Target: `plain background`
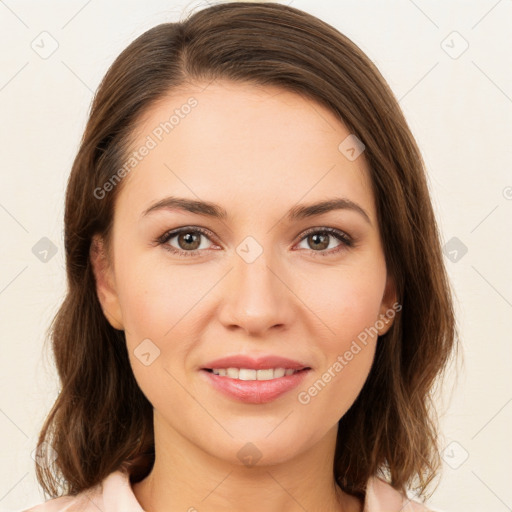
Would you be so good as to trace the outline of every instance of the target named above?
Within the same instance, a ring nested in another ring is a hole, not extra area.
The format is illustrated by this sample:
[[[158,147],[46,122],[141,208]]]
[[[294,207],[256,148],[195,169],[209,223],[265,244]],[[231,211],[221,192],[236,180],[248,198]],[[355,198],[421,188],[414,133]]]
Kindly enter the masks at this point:
[[[512,509],[509,461],[512,457],[512,388],[511,384],[512,252],[512,54],[511,50],[512,0],[449,1],[399,0],[393,2],[285,0],[291,5],[317,16],[350,37],[373,60],[394,91],[422,151],[428,169],[429,183],[446,253],[445,259],[455,294],[464,359],[457,382],[453,366],[440,399],[444,465],[439,485],[430,502],[434,509],[456,512],[504,512]],[[0,301],[1,328],[0,435],[2,462],[0,469],[0,511],[18,511],[45,500],[35,478],[33,454],[40,427],[59,390],[54,364],[43,348],[45,332],[62,299],[66,287],[62,234],[65,185],[85,124],[94,91],[113,60],[134,38],[157,24],[180,19],[186,13],[207,3],[170,0],[120,1],[76,0],[36,2],[8,0],[0,3],[0,107],[1,115],[0,214],[1,242]],[[56,254],[41,252],[55,245]]]

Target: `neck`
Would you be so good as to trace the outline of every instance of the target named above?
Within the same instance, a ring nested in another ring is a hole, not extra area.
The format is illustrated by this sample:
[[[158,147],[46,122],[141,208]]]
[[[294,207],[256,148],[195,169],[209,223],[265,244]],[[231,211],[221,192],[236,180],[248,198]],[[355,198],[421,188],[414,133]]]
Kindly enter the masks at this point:
[[[264,510],[271,512],[327,512],[360,512],[363,506],[356,498],[345,493],[335,484],[332,470],[337,426],[330,430],[327,435],[310,449],[292,458],[273,465],[256,464],[251,466],[242,464],[235,456],[220,459],[204,451],[169,427],[155,423],[155,463],[149,475],[143,480],[133,485],[134,494],[145,511],[157,512],[163,510],[174,512],[207,510],[211,512],[219,512],[235,508],[241,512],[257,512]]]

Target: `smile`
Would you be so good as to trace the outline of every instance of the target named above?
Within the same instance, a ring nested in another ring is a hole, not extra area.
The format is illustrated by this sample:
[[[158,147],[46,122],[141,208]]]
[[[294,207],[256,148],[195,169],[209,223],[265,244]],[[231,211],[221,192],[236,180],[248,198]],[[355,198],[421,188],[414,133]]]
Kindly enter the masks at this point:
[[[246,381],[252,381],[259,380],[257,381],[271,380],[294,374],[300,370],[280,368],[258,369],[259,370],[242,368],[219,368],[217,369],[212,369],[213,374],[234,379]]]

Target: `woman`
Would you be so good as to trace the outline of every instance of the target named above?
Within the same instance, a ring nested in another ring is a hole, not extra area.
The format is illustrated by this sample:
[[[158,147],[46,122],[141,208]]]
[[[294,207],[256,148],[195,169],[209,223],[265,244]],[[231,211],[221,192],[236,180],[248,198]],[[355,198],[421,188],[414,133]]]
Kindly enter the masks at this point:
[[[125,49],[110,68],[98,90],[68,184],[65,219],[68,294],[52,325],[52,342],[62,390],[40,433],[37,477],[52,499],[29,510],[172,511],[176,510],[385,511],[428,510],[421,502],[440,465],[436,421],[429,395],[455,348],[456,333],[451,297],[421,155],[394,96],[378,70],[356,45],[329,25],[298,9],[278,4],[232,2],[209,7],[178,23],[164,23],[144,33]],[[407,490],[415,483],[418,499],[408,499]]]

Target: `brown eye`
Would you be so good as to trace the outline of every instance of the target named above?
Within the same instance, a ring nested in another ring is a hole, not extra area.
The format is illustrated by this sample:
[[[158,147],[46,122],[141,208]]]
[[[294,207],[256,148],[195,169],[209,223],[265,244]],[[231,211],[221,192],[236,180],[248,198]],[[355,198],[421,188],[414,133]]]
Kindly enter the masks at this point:
[[[200,245],[200,238],[204,235],[198,234],[192,234],[196,232],[189,231],[191,232],[186,232],[178,234],[177,237],[178,244],[180,248],[185,250],[187,249],[192,250],[196,250]]]
[[[158,239],[158,242],[165,247],[164,248],[172,253],[185,256],[198,256],[203,250],[208,248],[207,243],[205,247],[201,247],[202,239],[206,239],[211,241],[208,231],[198,228],[185,227],[177,230],[167,232]],[[171,243],[175,238],[177,242]]]
[[[348,248],[353,247],[354,243],[352,239],[348,235],[343,232],[333,228],[313,228],[305,233],[301,238],[301,242],[306,242],[308,247],[305,247],[309,252],[315,256],[328,256],[333,255]],[[340,243],[331,248],[331,250],[327,250],[332,239],[337,239]]]
[[[314,233],[314,234],[306,236],[309,243],[310,247],[317,249],[322,250],[326,249],[329,245],[331,235],[325,234]]]

